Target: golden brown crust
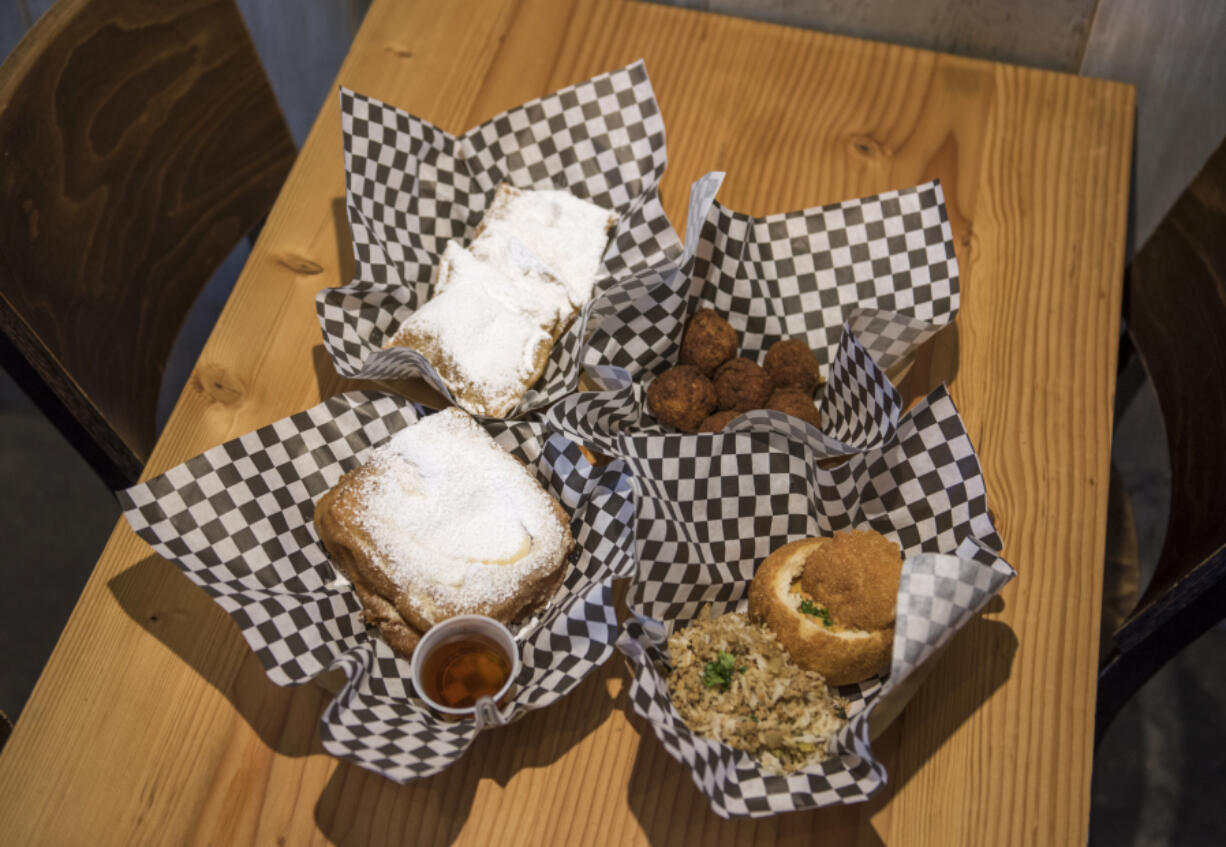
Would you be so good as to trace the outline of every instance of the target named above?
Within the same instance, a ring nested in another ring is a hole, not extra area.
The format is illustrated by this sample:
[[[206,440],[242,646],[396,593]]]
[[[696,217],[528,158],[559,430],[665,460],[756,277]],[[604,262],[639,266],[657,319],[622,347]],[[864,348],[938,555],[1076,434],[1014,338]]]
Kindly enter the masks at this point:
[[[762,408],[770,397],[772,390],[771,378],[759,365],[747,358],[735,358],[726,362],[718,368],[713,379],[719,409],[742,412]]]
[[[728,322],[711,309],[700,309],[691,317],[684,332],[679,355],[680,362],[697,367],[705,374],[709,376],[723,363],[736,355],[738,341],[735,331]]]
[[[755,619],[764,620],[799,666],[822,673],[830,685],[843,685],[861,681],[877,673],[890,661],[893,643],[893,620],[888,627],[869,631],[846,629],[834,615],[835,627],[826,627],[820,618],[800,612],[797,606],[805,595],[792,591],[793,583],[798,580],[808,558],[816,551],[829,544],[830,539],[818,537],[794,541],[775,550],[759,565],[749,589],[749,615]],[[824,605],[822,597],[810,597],[817,605]]]
[[[715,412],[703,420],[699,427],[698,432],[704,432],[713,433],[721,431],[734,419],[743,413],[741,412],[732,410]]]
[[[835,534],[829,543],[814,549],[806,560],[800,582],[802,589],[812,597],[819,598],[835,620],[850,628],[872,630],[892,626],[895,618],[902,562],[898,545],[873,530],[854,530]]]
[[[764,359],[763,366],[770,375],[776,388],[793,388],[801,391],[810,397],[822,380],[818,364],[814,355],[805,342],[799,339],[788,339],[777,342],[770,347]]]
[[[354,519],[354,493],[370,470],[364,466],[345,474],[335,487],[323,495],[316,505],[314,519],[318,533],[333,562],[350,581],[363,607],[363,618],[368,624],[376,627],[391,647],[410,657],[420,637],[427,627],[410,623],[390,598],[396,595],[395,587],[383,572],[371,564],[368,558],[358,551],[372,547],[371,540]]]
[[[686,432],[697,432],[703,421],[716,409],[716,391],[710,380],[696,366],[683,364],[666,369],[648,385],[646,397],[648,408],[661,423],[673,426]]]
[[[457,404],[472,413],[501,418],[509,413],[522,397],[544,374],[553,348],[551,341],[542,338],[532,352],[532,370],[521,384],[522,390],[517,397],[507,394],[500,396],[488,395],[482,392],[479,387],[469,382],[467,377],[457,366],[453,357],[431,334],[418,332],[412,326],[405,326],[394,336],[388,347],[405,347],[415,350],[427,359],[451,392]]]

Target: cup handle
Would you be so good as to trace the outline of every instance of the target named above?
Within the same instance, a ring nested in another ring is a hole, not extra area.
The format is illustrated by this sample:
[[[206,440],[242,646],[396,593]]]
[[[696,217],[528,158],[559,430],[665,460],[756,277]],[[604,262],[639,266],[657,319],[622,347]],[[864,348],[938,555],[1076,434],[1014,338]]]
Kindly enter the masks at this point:
[[[504,725],[506,721],[491,697],[485,696],[478,699],[474,706],[474,714],[476,730],[481,731],[489,727]]]

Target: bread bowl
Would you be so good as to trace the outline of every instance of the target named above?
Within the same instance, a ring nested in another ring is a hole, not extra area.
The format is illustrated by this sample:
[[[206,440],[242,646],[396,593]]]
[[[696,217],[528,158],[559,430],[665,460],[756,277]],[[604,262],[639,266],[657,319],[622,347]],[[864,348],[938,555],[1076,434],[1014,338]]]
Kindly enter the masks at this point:
[[[893,604],[896,599],[902,561],[896,545],[873,531],[841,533],[834,538],[816,537],[790,542],[772,552],[759,566],[749,588],[749,615],[766,623],[800,667],[820,672],[833,687],[863,681],[883,669],[891,659],[894,636]]]

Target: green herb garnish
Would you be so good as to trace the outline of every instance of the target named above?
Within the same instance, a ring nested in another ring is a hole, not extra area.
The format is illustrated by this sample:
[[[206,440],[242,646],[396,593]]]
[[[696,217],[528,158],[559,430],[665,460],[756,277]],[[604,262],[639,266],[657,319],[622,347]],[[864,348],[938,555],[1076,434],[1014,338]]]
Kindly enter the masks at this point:
[[[705,687],[710,688],[718,686],[725,691],[730,687],[733,672],[746,672],[747,666],[736,667],[736,659],[732,654],[720,651],[715,661],[707,663],[704,667],[702,681]]]
[[[753,711],[748,713],[748,717],[755,723],[760,722],[756,715]]]
[[[818,606],[809,599],[805,598],[801,600],[799,609],[802,613],[817,617],[821,619],[824,626],[828,628],[834,626],[829,612],[826,608]]]

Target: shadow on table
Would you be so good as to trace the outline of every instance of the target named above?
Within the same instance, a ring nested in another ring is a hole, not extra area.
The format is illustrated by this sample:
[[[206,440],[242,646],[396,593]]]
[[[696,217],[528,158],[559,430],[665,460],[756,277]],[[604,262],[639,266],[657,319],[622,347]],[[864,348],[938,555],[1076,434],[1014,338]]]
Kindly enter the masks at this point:
[[[626,680],[616,705],[626,713],[629,722],[640,738],[627,792],[627,802],[649,842],[655,847],[670,845],[767,843],[776,845],[855,844],[859,847],[883,847],[883,843],[866,820],[861,832],[861,810],[856,807],[835,807],[784,814],[762,819],[724,820],[711,810],[708,799],[693,783],[689,769],[672,758],[654,735],[650,723],[635,713],[628,700],[629,674],[622,662],[621,671]]]
[[[336,372],[334,364],[324,345],[321,343],[314,346],[311,351],[312,362],[320,398],[328,398],[347,391],[369,388],[369,383],[364,384],[345,379]]]
[[[1018,647],[1018,640],[1011,627],[1005,622],[979,616],[968,623],[949,643],[933,669],[899,719],[874,742],[874,751],[888,768],[889,784],[883,791],[884,799],[873,798],[869,807],[879,807],[896,790],[906,785],[953,733],[967,721],[1008,680]],[[1003,599],[997,595],[988,605],[983,614],[996,614],[1004,609]],[[918,710],[923,711],[923,725],[918,732],[912,722]],[[958,672],[958,668],[977,668],[974,673]]]
[[[387,379],[371,380],[343,378],[336,373],[335,367],[323,343],[313,346],[312,359],[320,398],[326,398],[350,391],[378,391],[400,396],[434,409],[446,408],[450,403],[422,379]]]
[[[348,285],[354,280],[355,260],[352,245],[351,231],[348,220],[345,198],[341,196],[332,198],[331,206],[338,250],[338,280],[335,285],[344,286]]]
[[[330,841],[343,847],[413,844],[449,844],[455,841],[470,815],[479,782],[489,778],[504,787],[517,772],[536,769],[552,764],[603,723],[615,704],[609,692],[610,679],[620,662],[616,656],[592,674],[564,699],[546,708],[530,712],[514,725],[479,734],[468,751],[449,768],[432,777],[400,785],[346,761],[339,762],[315,808],[316,824]],[[491,843],[500,842],[496,829]]]
[[[230,616],[173,565],[157,555],[150,555],[111,579],[107,586],[125,612],[223,694],[268,747],[285,756],[296,757],[322,752],[316,726],[330,695],[313,686],[281,687],[271,682]]]
[[[478,781],[489,778],[504,786],[518,771],[542,768],[554,762],[603,723],[614,706],[608,684],[620,662],[615,656],[560,702],[532,712],[510,727],[480,734],[462,758],[441,774],[402,786],[345,761],[339,761],[316,805],[316,823],[331,841],[340,845],[451,843],[469,817]],[[318,722],[332,695],[314,684],[280,688],[270,680],[229,616],[173,565],[157,555],[150,555],[110,580],[107,587],[125,612],[223,694],[268,747],[289,758],[325,753],[319,740]]]
[[[947,385],[952,383],[958,371],[960,348],[958,327],[956,321],[943,329],[905,358],[887,373],[903,398],[903,408],[908,409],[943,383]]]

